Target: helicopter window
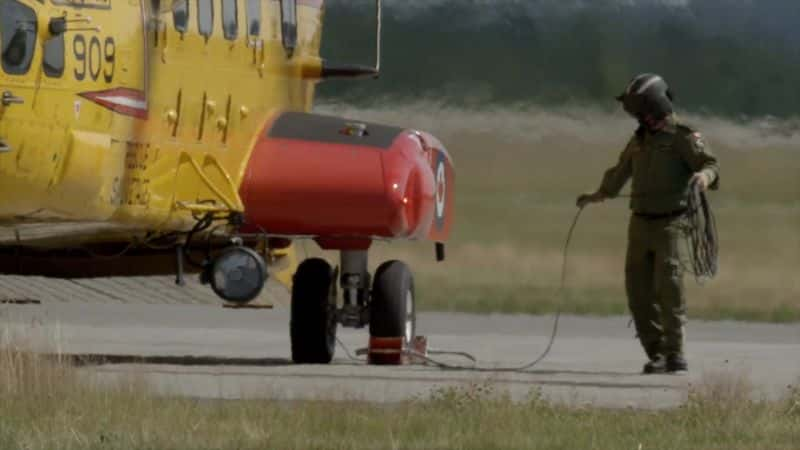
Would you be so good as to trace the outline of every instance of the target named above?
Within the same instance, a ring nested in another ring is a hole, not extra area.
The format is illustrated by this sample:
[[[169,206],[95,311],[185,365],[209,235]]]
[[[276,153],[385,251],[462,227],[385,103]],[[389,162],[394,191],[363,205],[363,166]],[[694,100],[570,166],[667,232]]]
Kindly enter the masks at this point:
[[[64,34],[62,33],[46,41],[44,47],[43,67],[45,75],[54,78],[58,78],[62,76],[64,72],[65,60],[65,49]]]
[[[172,5],[173,17],[174,25],[177,32],[184,33],[188,32],[189,10],[189,4],[188,0],[175,0]]]
[[[223,33],[226,40],[235,40],[238,35],[238,15],[237,0],[222,0],[222,19]]]
[[[198,0],[198,25],[199,33],[207,38],[210,37],[213,31],[213,26],[214,12],[212,0]]]
[[[261,4],[260,0],[247,0],[247,18],[248,36],[259,36],[261,29]]]
[[[284,48],[289,56],[291,57],[297,45],[297,23],[296,0],[281,0],[282,36],[282,40]]]
[[[0,0],[0,48],[2,56],[2,67],[6,73],[14,75],[24,75],[29,71],[35,48],[37,28],[36,16],[34,10],[14,0]]]

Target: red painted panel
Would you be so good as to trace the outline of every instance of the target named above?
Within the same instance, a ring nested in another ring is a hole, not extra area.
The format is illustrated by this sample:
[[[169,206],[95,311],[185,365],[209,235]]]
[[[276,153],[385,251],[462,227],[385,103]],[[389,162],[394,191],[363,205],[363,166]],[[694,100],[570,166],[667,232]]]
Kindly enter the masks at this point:
[[[320,133],[320,127],[304,136],[280,137],[286,134],[265,132],[255,146],[240,190],[248,223],[273,235],[312,236],[329,248],[348,248],[356,243],[362,248],[374,238],[429,238],[444,242],[449,234],[452,211],[452,163],[439,142],[429,135],[401,129],[388,147],[365,146],[366,138],[352,137],[352,144],[338,132],[336,127],[330,127],[330,131]],[[332,118],[326,118],[327,122],[320,122],[320,116],[296,114],[279,117],[284,128],[287,120],[296,121],[289,124],[297,131],[305,124],[331,123]],[[341,118],[343,128],[350,123]]]

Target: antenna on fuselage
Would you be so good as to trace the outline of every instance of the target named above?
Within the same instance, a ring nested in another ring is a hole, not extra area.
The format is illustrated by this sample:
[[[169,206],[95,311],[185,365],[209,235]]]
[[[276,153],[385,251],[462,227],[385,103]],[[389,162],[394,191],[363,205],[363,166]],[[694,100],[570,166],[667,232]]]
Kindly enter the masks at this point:
[[[76,23],[80,23],[90,25],[93,19],[89,16],[82,16],[79,14],[73,19],[67,19],[66,15],[51,18],[48,23],[48,30],[51,36],[58,36],[68,32],[91,31],[100,32],[101,30],[100,26],[90,26],[74,28],[69,28],[69,24]]]
[[[382,37],[382,0],[376,0],[376,21],[377,25],[376,38],[377,39],[376,46],[376,56],[375,75],[376,79],[380,74],[381,66]]]

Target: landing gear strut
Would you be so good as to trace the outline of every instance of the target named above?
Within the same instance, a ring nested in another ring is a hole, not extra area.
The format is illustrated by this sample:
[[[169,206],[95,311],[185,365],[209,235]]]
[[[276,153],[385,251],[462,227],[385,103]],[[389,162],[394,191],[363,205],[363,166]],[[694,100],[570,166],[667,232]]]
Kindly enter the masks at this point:
[[[341,273],[337,279],[337,274],[326,261],[315,258],[304,261],[296,272],[292,291],[291,324],[292,360],[296,363],[308,363],[325,364],[332,360],[335,348],[337,324],[352,328],[362,328],[368,325],[371,337],[378,338],[402,338],[407,347],[414,340],[416,329],[416,316],[414,282],[409,266],[399,261],[390,261],[383,264],[376,270],[374,281],[367,270],[367,251],[341,251]],[[342,290],[340,307],[336,286],[337,280]]]
[[[341,251],[341,272],[340,283],[342,291],[343,304],[338,313],[338,322],[346,327],[355,328],[364,328],[370,321],[370,311],[369,307],[371,278],[368,269],[368,255],[366,251]]]

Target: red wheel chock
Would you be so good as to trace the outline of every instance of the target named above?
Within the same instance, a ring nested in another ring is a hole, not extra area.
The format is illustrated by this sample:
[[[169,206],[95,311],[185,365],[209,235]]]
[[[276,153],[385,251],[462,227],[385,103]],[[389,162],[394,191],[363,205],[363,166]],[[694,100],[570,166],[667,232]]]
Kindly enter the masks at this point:
[[[381,337],[370,337],[367,355],[367,362],[371,365],[403,365],[425,363],[424,359],[419,356],[427,356],[427,337],[423,336],[416,336],[409,345],[406,345],[404,337],[379,338]]]

